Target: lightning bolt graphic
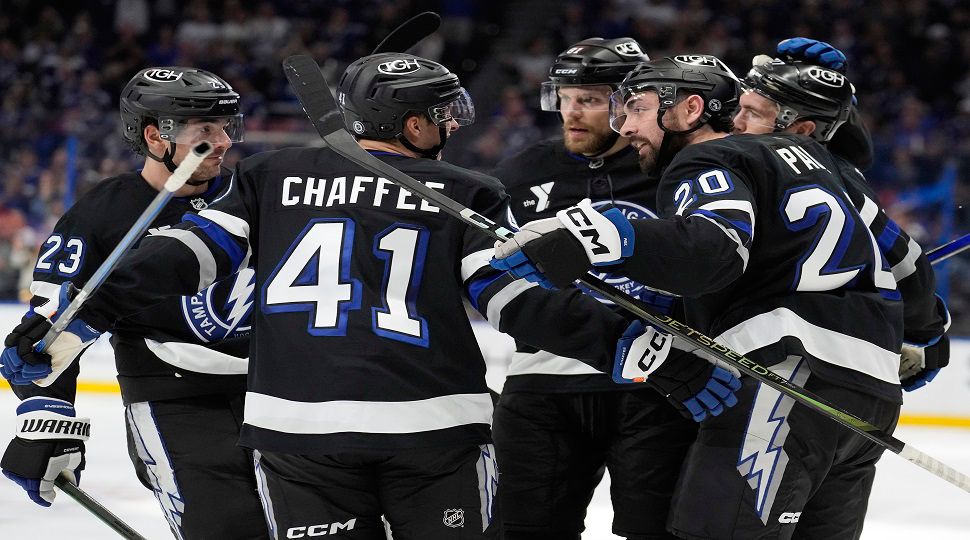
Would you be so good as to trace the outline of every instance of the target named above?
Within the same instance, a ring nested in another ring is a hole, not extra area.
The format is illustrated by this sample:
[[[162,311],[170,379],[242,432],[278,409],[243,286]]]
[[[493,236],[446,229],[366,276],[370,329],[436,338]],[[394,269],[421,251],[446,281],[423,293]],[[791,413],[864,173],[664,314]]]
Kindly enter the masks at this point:
[[[253,303],[255,283],[255,273],[250,267],[239,271],[234,282],[231,290],[227,298],[227,305],[231,307],[227,318],[227,322],[229,326],[229,331],[236,329],[239,323],[246,315],[249,311]]]
[[[755,492],[756,512],[762,522],[766,524],[782,477],[788,464],[789,459],[783,448],[790,429],[787,418],[795,401],[767,386],[761,385],[756,396],[739,456],[737,470]],[[790,357],[786,361],[772,367],[772,370],[800,386],[808,379],[809,372],[804,361],[799,357]]]

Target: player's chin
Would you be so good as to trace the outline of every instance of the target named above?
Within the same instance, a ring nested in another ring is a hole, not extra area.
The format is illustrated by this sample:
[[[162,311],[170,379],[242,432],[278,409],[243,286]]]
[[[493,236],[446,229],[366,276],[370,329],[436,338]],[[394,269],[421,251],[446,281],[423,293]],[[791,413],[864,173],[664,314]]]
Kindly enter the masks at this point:
[[[191,176],[191,180],[208,180],[216,176],[220,173],[221,159],[211,164],[208,160],[204,160],[197,168]]]

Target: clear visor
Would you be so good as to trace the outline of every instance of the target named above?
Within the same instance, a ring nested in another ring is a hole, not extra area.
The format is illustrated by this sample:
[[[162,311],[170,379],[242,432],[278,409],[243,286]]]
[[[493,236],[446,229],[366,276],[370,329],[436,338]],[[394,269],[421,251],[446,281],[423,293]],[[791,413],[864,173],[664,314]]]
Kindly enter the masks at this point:
[[[609,121],[611,129],[620,134],[624,124],[627,120],[639,123],[650,117],[656,117],[659,103],[655,98],[652,102],[645,99],[651,93],[656,97],[656,91],[652,89],[646,89],[638,91],[619,90],[611,94],[609,105]]]
[[[235,143],[244,141],[244,131],[243,114],[238,114],[233,116],[205,118],[181,118],[159,117],[159,128],[161,138],[180,144],[194,145],[202,141],[216,143],[229,141]]]
[[[776,129],[781,130],[787,127],[797,119],[798,115],[793,109],[783,107],[775,100],[767,96],[748,84],[742,83],[743,92],[738,111],[734,118],[735,130],[740,133],[757,134],[773,133]]]
[[[438,104],[428,108],[428,115],[436,125],[441,126],[453,121],[460,126],[464,126],[472,124],[475,118],[475,110],[473,102],[467,91],[462,86],[459,96],[453,100],[444,103]]]
[[[577,111],[609,111],[609,102],[612,89],[609,85],[563,85],[550,81],[541,83],[540,92],[540,104],[542,110],[551,112],[560,111],[566,112]]]

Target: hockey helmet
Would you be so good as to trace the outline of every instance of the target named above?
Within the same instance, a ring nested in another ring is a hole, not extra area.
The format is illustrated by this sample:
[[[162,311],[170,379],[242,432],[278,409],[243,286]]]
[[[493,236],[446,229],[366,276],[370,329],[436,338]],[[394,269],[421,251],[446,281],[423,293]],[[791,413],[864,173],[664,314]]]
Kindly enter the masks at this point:
[[[561,106],[558,89],[563,86],[608,85],[615,88],[638,63],[649,61],[649,57],[642,51],[637,41],[631,38],[602,39],[597,37],[583,40],[573,45],[558,56],[549,71],[549,81],[542,82],[540,104],[543,111],[559,111]],[[604,110],[608,105],[604,99]]]
[[[239,111],[239,96],[225,80],[209,72],[201,69],[181,67],[151,67],[138,72],[123,89],[120,100],[120,110],[123,127],[123,136],[137,153],[147,155],[164,162],[171,160],[151,156],[143,136],[143,129],[150,122],[158,126],[161,138],[173,143],[182,142],[191,144],[188,119],[226,119],[224,130],[233,142],[243,141],[243,116]]]
[[[443,131],[448,122],[453,121],[460,125],[470,125],[474,120],[474,106],[470,96],[461,85],[457,76],[439,63],[409,54],[390,52],[366,56],[349,65],[339,80],[337,98],[347,129],[358,137],[376,139],[403,138],[405,117],[415,114],[425,114]]]
[[[745,91],[753,91],[775,102],[779,105],[773,128],[781,132],[798,119],[810,119],[816,123],[816,128],[810,136],[821,142],[829,141],[840,126],[846,122],[849,116],[853,93],[852,86],[844,75],[834,70],[798,61],[786,61],[764,57],[755,57],[755,64],[741,83]]]
[[[677,102],[678,93],[683,92],[699,95],[704,101],[704,111],[697,125],[682,133],[691,132],[708,123],[717,131],[729,131],[741,92],[739,79],[719,58],[708,55],[685,54],[644,63],[639,65],[627,75],[617,91],[612,94],[610,105],[610,127],[619,133],[626,118],[626,104],[635,94],[645,91],[655,91],[659,96],[658,123],[664,131],[671,132],[662,122],[662,115]]]

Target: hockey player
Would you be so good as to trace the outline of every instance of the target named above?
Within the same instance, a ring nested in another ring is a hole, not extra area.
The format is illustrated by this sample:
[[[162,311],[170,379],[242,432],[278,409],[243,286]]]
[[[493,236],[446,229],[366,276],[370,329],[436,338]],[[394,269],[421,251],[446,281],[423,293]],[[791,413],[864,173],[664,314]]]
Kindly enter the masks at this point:
[[[146,157],[142,169],[102,180],[64,214],[41,249],[33,274],[31,311],[6,339],[1,371],[23,401],[17,410],[20,429],[2,457],[3,473],[24,488],[35,503],[50,507],[55,495],[51,481],[64,469],[77,484],[84,468],[84,443],[89,433],[89,419],[75,417],[74,406],[79,363],[62,361],[51,364],[48,355],[32,352],[32,346],[49,328],[44,317],[67,300],[59,297],[62,283],[84,284],[112,251],[193,145],[207,139],[215,149],[151,224],[155,235],[178,234],[168,227],[211,204],[227,187],[231,172],[220,165],[227,150],[244,135],[237,93],[221,78],[203,70],[179,67],[154,67],[139,71],[124,88],[120,101],[123,136],[135,152]],[[261,514],[250,452],[237,446],[245,390],[251,307],[253,300],[252,271],[242,268],[240,272],[194,295],[171,299],[147,310],[112,321],[102,329],[111,331],[125,413],[130,455],[140,481],[155,494],[175,538],[267,538],[267,529]],[[67,346],[78,352],[98,335],[76,323],[54,343],[55,351]],[[29,428],[41,419],[76,422],[69,434]]]
[[[740,94],[739,80],[716,58],[703,55],[683,55],[642,64],[626,78],[611,102],[611,125],[632,142],[644,171],[662,170],[658,200],[663,220],[625,220],[600,215],[586,203],[571,208],[554,220],[534,222],[496,249],[497,265],[538,282],[563,287],[594,265],[684,297],[690,325],[885,430],[894,429],[901,401],[898,368],[903,326],[902,308],[892,274],[883,268],[877,242],[845,192],[846,183],[829,153],[809,137],[790,134],[727,136]],[[859,538],[880,447],[855,434],[836,428],[830,421],[751,379],[743,379],[738,405],[702,423],[674,494],[670,531],[684,538]],[[622,379],[650,381],[650,368],[636,355],[618,358],[618,373]],[[652,350],[639,337],[624,351]]]
[[[618,385],[607,375],[580,361],[555,355],[518,342],[492,424],[502,476],[503,535],[505,539],[580,539],[587,506],[606,468],[610,470],[614,534],[629,538],[668,538],[665,526],[672,493],[684,457],[696,434],[696,423],[685,417],[658,392],[640,385]],[[636,40],[591,38],[575,43],[558,56],[549,71],[549,81],[541,85],[542,110],[559,112],[562,120],[562,137],[539,142],[499,164],[493,174],[503,182],[511,198],[512,213],[519,224],[552,216],[585,198],[591,198],[594,206],[613,205],[631,219],[655,218],[656,176],[645,179],[628,139],[609,128],[609,97],[630,70],[647,59]],[[668,313],[674,300],[621,276],[605,276],[610,283]]]
[[[949,361],[949,341],[946,331],[949,325],[949,315],[942,300],[935,296],[935,275],[931,265],[921,249],[878,205],[878,199],[859,170],[844,159],[836,156],[836,161],[846,182],[846,190],[875,237],[896,281],[904,303],[904,342],[899,376],[904,390],[911,391],[922,387],[932,380]],[[742,82],[744,91],[740,98],[740,108],[734,120],[735,132],[754,134],[779,132],[798,133],[811,137],[837,154],[831,142],[849,116],[853,91],[848,79],[838,71],[795,61],[776,59],[761,55],[755,58],[751,70]]]
[[[549,296],[539,288],[493,270],[488,263],[493,249],[488,238],[404,190],[324,148],[291,148],[252,156],[238,163],[226,195],[174,228],[148,237],[125,259],[80,312],[76,323],[106,329],[110,320],[171,295],[191,293],[253,261],[258,292],[242,444],[254,449],[259,491],[272,537],[288,538],[353,531],[355,539],[384,539],[383,514],[397,540],[496,538],[499,526],[493,522],[493,504],[498,480],[490,434],[492,403],[484,379],[485,365],[461,301],[465,297],[499,329],[528,334],[539,346],[585,358],[603,358],[628,322],[578,290],[561,294],[562,310],[522,305],[532,295]],[[338,95],[346,125],[373,154],[496,221],[506,222],[507,198],[496,179],[438,160],[450,132],[474,120],[472,102],[455,75],[436,62],[404,54],[383,52],[353,62],[341,78]],[[53,354],[55,366],[71,353]]]

